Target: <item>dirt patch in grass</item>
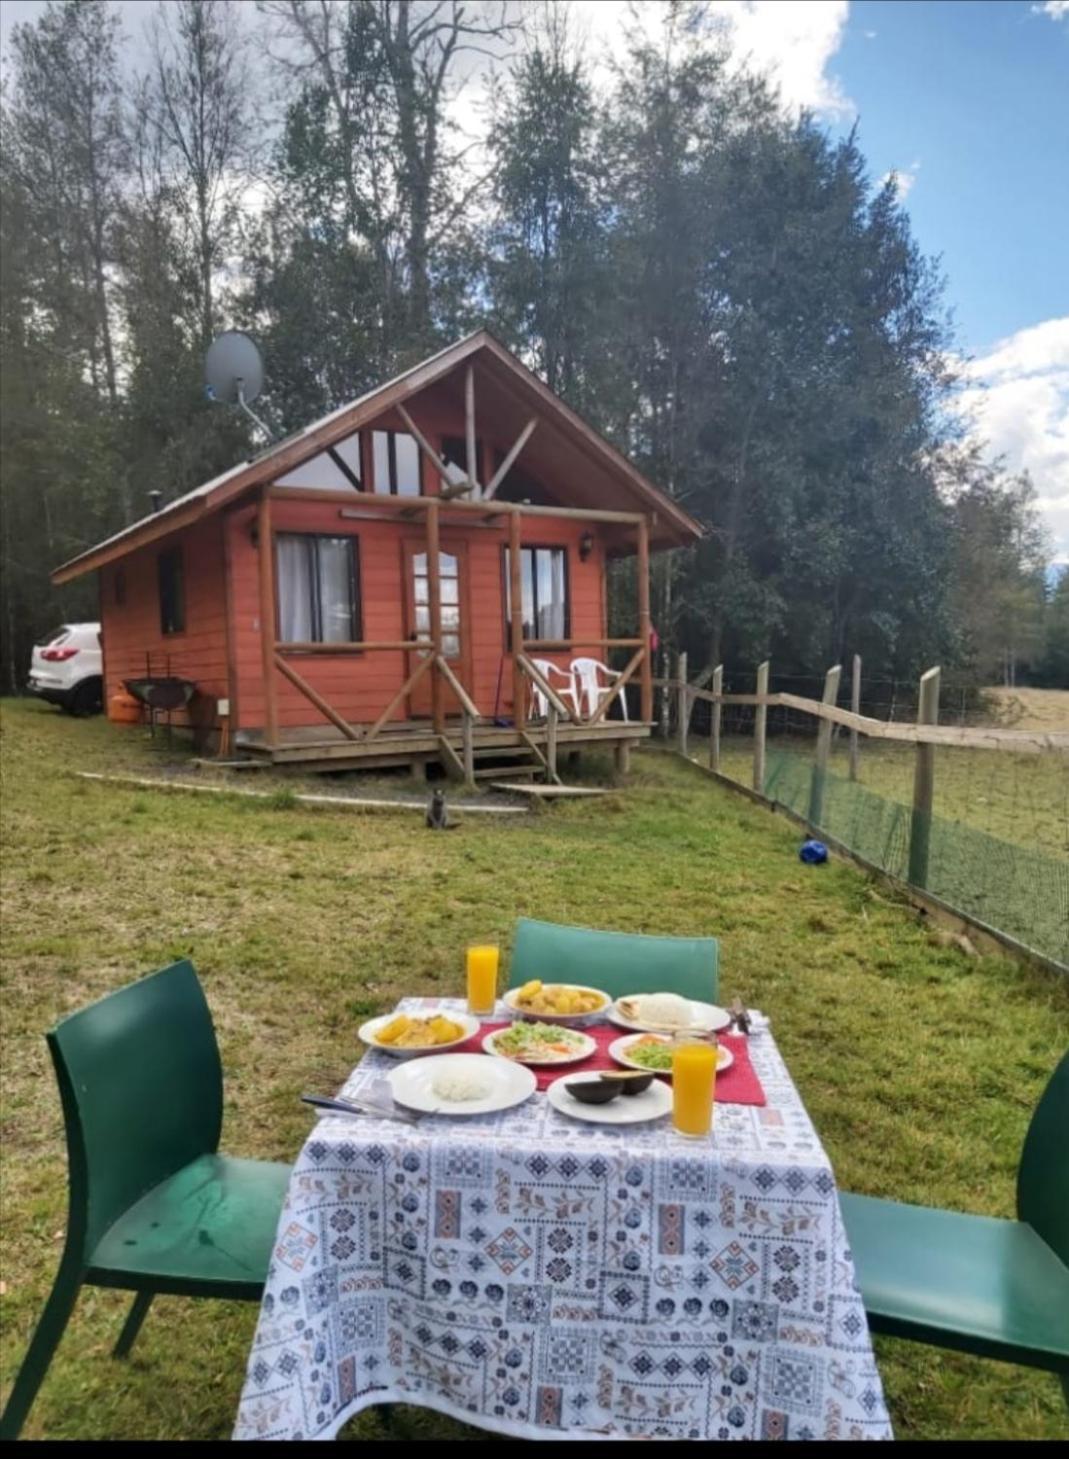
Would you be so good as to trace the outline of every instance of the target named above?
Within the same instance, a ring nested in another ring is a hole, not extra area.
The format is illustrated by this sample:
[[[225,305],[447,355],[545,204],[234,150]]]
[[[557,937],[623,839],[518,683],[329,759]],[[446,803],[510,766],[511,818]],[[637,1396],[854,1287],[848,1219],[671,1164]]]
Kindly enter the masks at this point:
[[[722,940],[722,992],[766,1011],[844,1188],[1006,1216],[1013,1214],[1015,1166],[1030,1112],[1069,1035],[1067,982],[998,958],[972,959],[932,941],[906,910],[849,865],[802,866],[796,829],[666,756],[639,754],[629,790],[606,801],[557,805],[530,817],[470,818],[451,836],[432,835],[412,813],[366,815],[77,782],[70,768],[142,773],[185,764],[181,749],[98,721],[69,721],[34,703],[8,702],[3,711],[2,1189],[4,1225],[2,1369],[6,1392],[49,1288],[61,1246],[66,1190],[61,1115],[41,1033],[64,1013],[178,956],[191,956],[203,979],[219,1032],[226,1078],[225,1149],[262,1158],[293,1159],[310,1124],[298,1094],[339,1083],[357,1058],[356,1024],[405,993],[459,991],[466,943],[491,938],[506,946],[519,914],[634,931],[716,935]],[[26,1431],[55,1438],[214,1438],[230,1434],[256,1315],[253,1306],[158,1299],[129,1363],[109,1359],[125,1298],[90,1290],[82,1299]],[[880,1341],[877,1352],[899,1437],[1066,1437],[1068,1432],[1058,1383],[1046,1375]],[[431,1414],[403,1410],[398,1431],[411,1438],[443,1438],[471,1432]],[[382,1436],[373,1412],[349,1427],[350,1437]],[[259,771],[257,788],[289,783]]]

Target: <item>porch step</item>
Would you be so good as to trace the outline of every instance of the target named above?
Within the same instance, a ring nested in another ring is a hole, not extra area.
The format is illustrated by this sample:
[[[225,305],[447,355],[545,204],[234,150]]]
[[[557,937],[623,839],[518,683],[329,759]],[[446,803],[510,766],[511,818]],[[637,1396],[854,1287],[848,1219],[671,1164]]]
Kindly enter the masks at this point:
[[[475,779],[487,779],[504,774],[515,777],[525,777],[545,774],[542,766],[537,764],[512,766],[504,770],[500,766],[477,768],[473,771]]]

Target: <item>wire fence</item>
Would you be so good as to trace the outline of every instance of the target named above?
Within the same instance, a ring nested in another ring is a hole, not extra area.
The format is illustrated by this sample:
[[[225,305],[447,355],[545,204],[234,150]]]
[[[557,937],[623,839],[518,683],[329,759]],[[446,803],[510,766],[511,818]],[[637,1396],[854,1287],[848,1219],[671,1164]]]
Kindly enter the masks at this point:
[[[814,825],[815,829],[894,878],[935,897],[962,914],[1069,971],[1069,752],[1055,748],[1034,753],[941,745],[929,750],[934,789],[929,812],[918,812],[913,801],[917,746],[859,735],[858,756],[851,767],[848,728],[832,725],[826,764],[817,771],[817,732],[821,721],[815,713],[777,704],[765,708],[763,795]],[[754,788],[754,748],[759,709],[754,705],[720,703],[719,772],[740,784]],[[901,684],[871,685],[862,712],[876,720],[917,723],[918,693]],[[687,744],[691,755],[707,761],[715,706],[709,699],[690,697]],[[656,700],[659,733],[678,740],[679,684],[661,685]],[[775,689],[819,701],[824,680],[776,676]],[[952,700],[949,714],[940,703],[939,725],[983,724],[983,712]],[[922,883],[911,882],[910,842],[923,837],[926,865]],[[740,676],[722,692],[752,694],[754,679]]]

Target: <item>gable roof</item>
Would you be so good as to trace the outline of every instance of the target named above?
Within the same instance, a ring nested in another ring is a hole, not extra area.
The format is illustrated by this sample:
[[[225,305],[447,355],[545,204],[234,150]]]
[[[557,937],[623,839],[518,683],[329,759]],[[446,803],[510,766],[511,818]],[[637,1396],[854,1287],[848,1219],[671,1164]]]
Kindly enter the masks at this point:
[[[390,380],[162,507],[54,569],[51,581],[60,585],[160,538],[230,504],[252,488],[272,481],[324,452],[401,403],[405,403],[431,385],[441,382],[463,361],[477,361],[486,376],[499,390],[498,411],[512,406],[534,411],[549,425],[565,458],[574,461],[581,469],[572,488],[581,497],[592,472],[604,489],[611,485],[618,509],[646,512],[652,517],[651,546],[681,546],[703,535],[702,527],[568,406],[487,331],[482,328]]]

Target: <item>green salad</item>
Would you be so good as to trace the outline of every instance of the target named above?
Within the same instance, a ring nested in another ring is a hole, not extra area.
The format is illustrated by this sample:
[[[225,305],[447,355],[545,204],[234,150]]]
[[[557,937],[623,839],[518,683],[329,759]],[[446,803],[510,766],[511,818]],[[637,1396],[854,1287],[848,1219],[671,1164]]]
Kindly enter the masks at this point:
[[[627,1048],[627,1059],[645,1069],[660,1072],[668,1072],[672,1070],[673,1050],[671,1043],[650,1038],[643,1038]]]
[[[516,1060],[533,1059],[548,1061],[570,1058],[587,1046],[584,1036],[566,1028],[539,1023],[517,1022],[493,1036],[492,1041],[494,1052]]]

